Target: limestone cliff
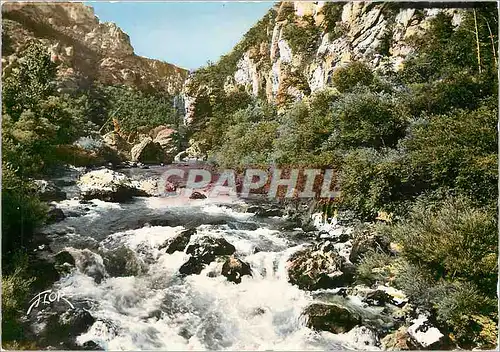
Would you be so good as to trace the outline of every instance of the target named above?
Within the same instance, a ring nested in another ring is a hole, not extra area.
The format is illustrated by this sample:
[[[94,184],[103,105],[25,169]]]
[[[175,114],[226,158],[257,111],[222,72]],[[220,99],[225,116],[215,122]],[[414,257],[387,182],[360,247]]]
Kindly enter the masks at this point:
[[[38,39],[46,45],[53,61],[59,63],[60,89],[70,89],[84,85],[96,80],[106,84],[123,84],[133,86],[143,90],[157,90],[166,91],[170,94],[179,94],[189,71],[168,63],[135,55],[128,35],[113,23],[101,23],[94,13],[93,8],[82,3],[45,3],[4,3],[2,7],[3,26],[2,61],[3,70],[8,70],[18,58],[19,52],[29,40]]]
[[[405,59],[412,52],[411,41],[412,36],[422,33],[429,24],[429,20],[441,11],[445,11],[453,16],[454,25],[459,25],[461,18],[461,9],[456,8],[456,4],[356,2],[319,2],[282,2],[275,5],[256,26],[249,31],[231,53],[221,58],[213,70],[217,75],[208,76],[205,68],[194,73],[187,81],[186,90],[187,113],[186,122],[190,122],[196,117],[195,109],[201,95],[206,94],[222,84],[225,91],[242,88],[253,95],[263,97],[280,105],[297,100],[317,90],[329,85],[334,71],[341,66],[351,61],[362,60],[376,69],[401,69]]]

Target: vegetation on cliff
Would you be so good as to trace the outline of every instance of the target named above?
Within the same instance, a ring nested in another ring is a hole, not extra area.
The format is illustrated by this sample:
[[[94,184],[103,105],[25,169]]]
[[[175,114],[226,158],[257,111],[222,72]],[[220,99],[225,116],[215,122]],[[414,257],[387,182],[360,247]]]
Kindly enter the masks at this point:
[[[211,98],[195,114],[196,139],[205,142],[206,152],[222,167],[242,167],[246,165],[307,166],[335,168],[338,174],[342,196],[334,202],[335,209],[354,211],[360,221],[374,221],[379,214],[389,214],[387,224],[380,231],[403,248],[399,256],[387,257],[379,253],[368,253],[359,268],[359,276],[372,282],[388,280],[405,291],[413,302],[432,311],[442,327],[450,332],[451,339],[460,346],[490,348],[496,344],[496,314],[497,250],[498,149],[497,13],[494,4],[484,5],[465,11],[458,27],[453,25],[451,16],[440,12],[431,22],[426,32],[411,39],[415,52],[406,59],[402,71],[374,70],[363,62],[353,62],[335,71],[331,85],[283,109],[278,109],[264,100],[241,93],[240,98],[230,105],[221,79],[219,90],[211,89]],[[301,35],[309,32],[307,20],[303,27],[287,27],[284,31],[293,50],[314,50],[315,42],[306,41]],[[200,71],[223,69],[225,61]],[[292,12],[278,16],[294,16]]]

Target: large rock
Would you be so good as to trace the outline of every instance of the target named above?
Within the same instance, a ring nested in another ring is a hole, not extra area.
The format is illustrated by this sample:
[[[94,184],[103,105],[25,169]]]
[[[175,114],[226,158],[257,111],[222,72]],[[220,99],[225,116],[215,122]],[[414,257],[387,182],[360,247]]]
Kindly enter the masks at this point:
[[[328,331],[336,334],[348,332],[349,331],[361,323],[360,317],[349,310],[338,305],[332,304],[313,303],[307,307],[303,313],[308,318],[306,323],[308,327],[317,331]]]
[[[66,193],[60,189],[52,182],[44,180],[35,180],[34,182],[39,199],[43,201],[61,201],[66,199]]]
[[[124,202],[130,200],[135,196],[147,196],[147,193],[132,186],[130,179],[126,175],[107,169],[100,170],[95,170],[83,175],[78,182],[81,192],[82,198],[86,200],[95,199],[112,202]]]
[[[62,210],[54,206],[51,206],[48,211],[47,213],[47,217],[46,221],[48,225],[49,224],[57,222],[64,220],[66,216]]]
[[[115,131],[111,131],[103,136],[103,142],[111,149],[115,151],[124,158],[129,155],[132,145],[126,141],[122,135]]]
[[[159,247],[160,250],[166,248],[166,253],[171,254],[177,251],[184,251],[190,240],[192,235],[196,234],[196,229],[188,229],[178,234],[174,237],[169,239]]]
[[[200,237],[192,244],[187,247],[186,253],[191,255],[188,261],[182,265],[179,271],[182,275],[199,274],[203,269],[205,265],[210,263],[215,260],[217,256],[226,255],[232,255],[235,251],[235,247],[223,238],[215,238],[207,236]]]
[[[141,142],[133,146],[130,153],[131,157],[131,161],[136,162],[141,162],[145,164],[157,164],[167,162],[172,162],[167,157],[163,149],[159,143],[153,141],[151,137],[146,137],[141,140]]]
[[[142,273],[145,269],[143,263],[137,257],[133,251],[129,248],[124,246],[105,252],[101,254],[106,271],[111,277],[117,277],[136,276]]]
[[[72,254],[75,259],[75,264],[78,270],[88,276],[94,279],[95,283],[100,283],[105,278],[106,274],[106,270],[104,264],[103,259],[100,255],[93,252],[87,249],[75,251]]]
[[[328,241],[318,244],[295,253],[290,258],[288,262],[288,270],[289,282],[304,290],[312,290],[332,288],[349,285],[353,281],[355,269],[352,265],[347,262],[345,258],[341,256],[330,242]]]
[[[206,199],[207,197],[206,195],[200,192],[196,191],[194,191],[189,197],[189,199],[195,199],[199,200],[202,199]]]
[[[241,283],[241,278],[245,275],[252,276],[251,268],[249,264],[244,262],[241,260],[232,256],[226,260],[222,267],[222,275],[226,277],[228,280],[237,284]]]
[[[413,324],[408,328],[408,334],[412,339],[420,348],[427,349],[442,349],[445,347],[446,339],[445,335],[440,332],[438,328],[437,328],[429,321],[428,317],[424,315],[420,315],[417,319],[413,320]]]
[[[76,338],[83,333],[87,332],[95,321],[91,314],[85,309],[78,307],[72,307],[66,302],[62,300],[56,301],[45,307],[35,314],[35,311],[31,312],[35,321],[34,327],[32,333],[36,336],[37,342],[37,346],[57,346],[62,349],[77,349]],[[71,297],[67,298],[71,303]]]

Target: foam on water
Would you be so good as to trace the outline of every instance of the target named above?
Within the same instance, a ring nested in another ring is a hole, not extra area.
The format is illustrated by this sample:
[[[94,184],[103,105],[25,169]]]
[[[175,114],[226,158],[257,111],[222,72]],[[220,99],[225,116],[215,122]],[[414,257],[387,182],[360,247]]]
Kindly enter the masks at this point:
[[[302,310],[315,299],[310,293],[288,283],[286,264],[289,256],[304,247],[279,236],[279,232],[261,225],[258,229],[252,230],[237,230],[224,226],[202,225],[197,228],[198,233],[191,238],[191,243],[201,236],[223,237],[236,247],[236,255],[251,265],[253,277],[244,276],[240,284],[231,283],[223,276],[219,275],[222,261],[213,262],[198,275],[192,275],[182,278],[178,275],[179,268],[190,256],[182,252],[167,254],[158,248],[168,239],[186,229],[182,226],[150,226],[113,233],[100,242],[100,248],[128,247],[142,260],[150,259],[147,271],[137,276],[121,277],[106,277],[98,284],[90,277],[76,270],[55,285],[75,302],[89,302],[91,315],[97,320],[87,332],[78,337],[77,342],[81,344],[91,340],[110,350],[204,350],[208,349],[229,350],[322,350],[353,346],[359,341],[364,340],[357,335],[336,335],[328,333],[316,333],[306,327]],[[252,213],[240,213],[229,207],[218,205],[203,200],[184,207],[186,211],[226,215],[241,221],[252,217]],[[150,209],[158,209],[166,204],[157,198],[141,200]],[[96,214],[105,208],[117,210],[115,205],[97,203]],[[254,254],[256,248],[262,250]]]

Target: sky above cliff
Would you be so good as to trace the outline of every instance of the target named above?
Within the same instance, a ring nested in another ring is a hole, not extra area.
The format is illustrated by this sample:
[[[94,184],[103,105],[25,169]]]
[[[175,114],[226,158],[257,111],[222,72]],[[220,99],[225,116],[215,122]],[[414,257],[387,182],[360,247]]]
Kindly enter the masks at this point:
[[[220,56],[229,52],[242,37],[272,6],[273,2],[149,2],[86,2],[94,8],[95,13],[101,21],[114,22],[125,32],[129,35],[136,54],[150,58],[163,60],[188,69],[195,69],[206,64],[208,60],[216,62]]]

